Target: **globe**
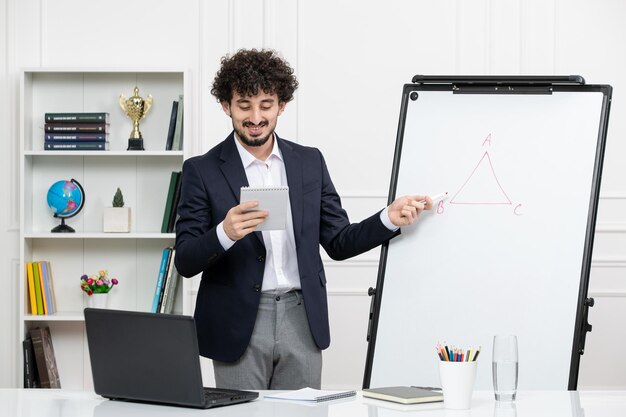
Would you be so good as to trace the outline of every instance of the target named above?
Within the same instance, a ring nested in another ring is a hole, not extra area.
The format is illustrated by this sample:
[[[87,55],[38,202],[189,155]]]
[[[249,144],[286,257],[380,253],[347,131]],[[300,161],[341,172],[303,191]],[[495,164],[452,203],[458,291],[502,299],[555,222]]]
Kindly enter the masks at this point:
[[[85,197],[84,190],[78,181],[72,179],[57,181],[51,185],[47,193],[47,200],[48,206],[52,209],[54,217],[61,218],[61,224],[52,229],[52,232],[74,232],[75,230],[65,224],[65,219],[74,216],[80,212],[84,205]]]

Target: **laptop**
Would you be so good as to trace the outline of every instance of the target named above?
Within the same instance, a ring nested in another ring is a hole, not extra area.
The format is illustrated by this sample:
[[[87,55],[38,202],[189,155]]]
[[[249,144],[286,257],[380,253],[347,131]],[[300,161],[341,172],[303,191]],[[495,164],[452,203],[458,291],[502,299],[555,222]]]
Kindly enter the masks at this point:
[[[187,316],[104,309],[85,308],[84,313],[88,345],[95,392],[105,398],[116,400],[124,400],[198,408],[208,408],[246,402],[259,397],[257,392],[203,387],[195,323],[193,317]]]

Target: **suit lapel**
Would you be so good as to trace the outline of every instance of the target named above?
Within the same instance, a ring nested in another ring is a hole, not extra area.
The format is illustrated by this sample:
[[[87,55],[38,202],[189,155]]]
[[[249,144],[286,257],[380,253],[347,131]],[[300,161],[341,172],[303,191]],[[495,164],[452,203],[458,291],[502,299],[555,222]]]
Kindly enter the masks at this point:
[[[232,132],[224,142],[220,156],[220,157],[223,162],[220,168],[234,195],[237,202],[239,202],[240,198],[240,187],[249,185],[242,162],[234,142],[234,135]]]
[[[300,155],[295,151],[291,145],[276,136],[279,147],[283,155],[286,173],[289,189],[289,193],[292,215],[295,241],[298,242],[302,232],[303,216],[303,205],[302,184],[303,180],[302,167],[302,163]]]
[[[240,191],[241,187],[249,185],[241,159],[234,142],[234,132],[232,132],[223,143],[222,151],[220,157],[223,162],[220,168],[225,178],[228,183],[236,201],[240,204]],[[255,232],[253,233],[263,247],[264,245],[261,232]]]

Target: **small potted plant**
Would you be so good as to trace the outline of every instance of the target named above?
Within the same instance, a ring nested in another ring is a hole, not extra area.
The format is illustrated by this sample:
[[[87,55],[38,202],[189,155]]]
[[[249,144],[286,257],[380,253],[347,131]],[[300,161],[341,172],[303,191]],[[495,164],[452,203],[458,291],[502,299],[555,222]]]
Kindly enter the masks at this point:
[[[103,227],[104,232],[123,233],[128,233],[131,229],[131,212],[130,207],[124,207],[124,201],[121,189],[118,187],[112,202],[112,207],[104,208]]]
[[[91,276],[82,275],[80,279],[81,290],[87,294],[88,298],[88,306],[98,308],[106,308],[108,298],[108,294],[114,286],[119,284],[119,282],[116,278],[109,279],[107,270],[100,270],[98,273]]]

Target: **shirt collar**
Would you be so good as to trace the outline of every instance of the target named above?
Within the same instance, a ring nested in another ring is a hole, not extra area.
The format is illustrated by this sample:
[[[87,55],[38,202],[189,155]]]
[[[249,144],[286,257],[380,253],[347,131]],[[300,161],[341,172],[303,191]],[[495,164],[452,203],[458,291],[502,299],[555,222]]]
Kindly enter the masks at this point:
[[[260,161],[253,155],[244,148],[239,141],[237,133],[235,131],[233,139],[235,142],[237,150],[243,163],[244,169],[248,167],[257,161],[264,162],[262,163],[269,162],[271,158],[276,157],[281,160],[283,160],[281,151],[277,144],[277,138],[276,134],[272,134],[274,138],[272,151],[268,157],[266,161]]]

